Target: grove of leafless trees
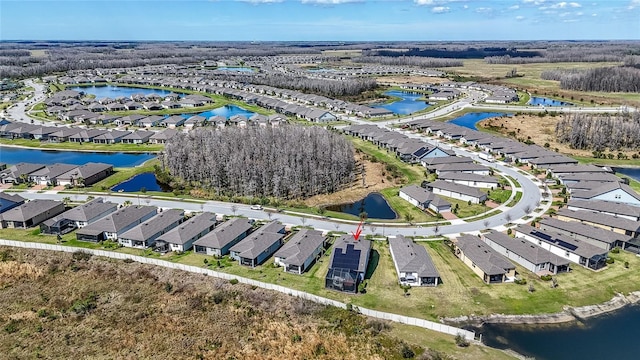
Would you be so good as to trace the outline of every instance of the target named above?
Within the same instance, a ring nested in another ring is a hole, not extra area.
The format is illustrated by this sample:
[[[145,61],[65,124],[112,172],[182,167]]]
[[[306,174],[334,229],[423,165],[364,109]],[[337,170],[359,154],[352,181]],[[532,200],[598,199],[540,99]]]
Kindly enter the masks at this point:
[[[543,79],[560,81],[560,87],[563,89],[585,91],[624,92],[640,92],[640,69],[632,67],[601,67],[585,70],[569,70],[559,69],[546,71],[542,72],[541,77]]]
[[[355,165],[354,150],[351,143],[339,135],[319,127],[287,125],[278,127],[255,127],[243,128],[231,127],[222,129],[200,128],[188,133],[182,133],[172,139],[166,144],[163,161],[168,172],[186,183],[215,191],[217,195],[259,197],[274,197],[284,199],[298,199],[339,190],[342,185],[352,182]]]
[[[580,149],[589,149],[597,151],[605,151],[607,148],[613,151],[624,149],[636,149],[640,148],[640,113],[635,112],[631,114],[611,115],[577,114],[566,114],[558,121],[555,131],[558,141],[567,144],[573,148]]]
[[[375,89],[377,87],[377,83],[375,79],[370,77],[348,78],[339,80],[329,79],[312,79],[304,76],[279,74],[269,74],[262,76],[235,75],[223,75],[218,77],[228,77],[233,76],[233,80],[239,82],[270,86],[278,88],[295,90],[303,92],[316,94],[334,98],[339,98],[343,96],[350,96],[357,95],[363,92]]]
[[[402,66],[413,66],[423,68],[431,68],[452,67],[463,66],[462,60],[457,59],[424,57],[412,56],[402,56],[398,57],[382,56],[360,56],[351,60],[357,63],[372,63],[385,65]]]

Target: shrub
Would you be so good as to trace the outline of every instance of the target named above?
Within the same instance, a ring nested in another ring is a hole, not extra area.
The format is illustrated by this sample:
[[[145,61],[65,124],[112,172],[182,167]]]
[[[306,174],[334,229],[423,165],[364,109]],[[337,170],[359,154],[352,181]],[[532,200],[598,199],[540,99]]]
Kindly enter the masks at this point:
[[[550,275],[544,275],[539,278],[544,281],[548,281],[552,280],[552,276]]]
[[[230,279],[229,282],[230,284],[235,285],[239,283],[239,280],[234,278],[235,279]]]
[[[457,346],[462,347],[468,347],[470,344],[468,340],[461,334],[457,334],[455,338],[455,342]]]
[[[402,358],[406,359],[410,359],[415,357],[415,353],[407,344],[403,344],[401,350]]]
[[[296,334],[292,336],[291,340],[293,343],[300,342],[302,341],[302,337],[298,334]]]
[[[613,248],[610,252],[616,254],[618,254],[620,252],[620,248],[618,247]]]
[[[525,285],[527,284],[527,280],[526,279],[522,279],[518,278],[513,282],[519,285]]]
[[[80,250],[73,252],[72,258],[75,260],[82,261],[87,261],[92,258],[92,254],[88,252]]]
[[[628,269],[629,267],[629,262],[627,261],[624,262],[624,267]]]
[[[17,321],[12,319],[13,320],[10,320],[8,324],[5,325],[4,329],[6,333],[10,334],[14,333],[18,331],[18,323]]]
[[[167,293],[171,293],[171,292],[173,289],[173,285],[171,283],[167,282],[166,284],[165,282],[164,288]]]
[[[129,264],[134,262],[134,260],[130,258],[127,258],[123,260],[125,263]]]
[[[607,258],[606,261],[607,264],[612,264],[616,261],[612,258]]]

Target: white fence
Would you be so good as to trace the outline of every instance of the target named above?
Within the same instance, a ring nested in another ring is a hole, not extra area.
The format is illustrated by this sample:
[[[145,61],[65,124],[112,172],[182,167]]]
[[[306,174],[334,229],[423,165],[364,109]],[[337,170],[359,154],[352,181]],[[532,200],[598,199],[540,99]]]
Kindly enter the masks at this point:
[[[0,246],[6,246],[35,249],[54,251],[71,252],[82,251],[98,256],[123,260],[130,259],[137,262],[190,272],[229,280],[236,279],[241,283],[275,291],[322,304],[346,309],[347,305],[341,302],[293,289],[269,283],[262,282],[230,274],[199,267],[186,265],[157,259],[116,252],[40,243],[33,243],[0,239]],[[462,335],[468,340],[473,341],[476,337],[474,332],[422,319],[384,312],[358,307],[359,312],[364,315],[380,319],[416,326],[435,331],[451,335]]]

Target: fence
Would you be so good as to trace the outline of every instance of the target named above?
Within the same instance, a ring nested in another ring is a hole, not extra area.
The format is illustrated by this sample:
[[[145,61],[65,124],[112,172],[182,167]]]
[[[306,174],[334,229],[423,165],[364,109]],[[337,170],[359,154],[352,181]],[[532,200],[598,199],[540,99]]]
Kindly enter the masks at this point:
[[[128,259],[141,263],[175,269],[193,273],[202,274],[227,280],[236,279],[241,283],[275,291],[318,303],[346,309],[348,304],[278,285],[258,281],[230,274],[204,268],[176,263],[157,259],[116,252],[40,243],[33,243],[10,240],[0,239],[0,246],[5,246],[54,251],[71,252],[82,251],[97,256],[123,260]],[[470,331],[422,319],[378,311],[365,308],[357,308],[361,314],[375,318],[416,326],[427,329],[451,335],[461,335],[470,341],[475,340],[475,332]]]

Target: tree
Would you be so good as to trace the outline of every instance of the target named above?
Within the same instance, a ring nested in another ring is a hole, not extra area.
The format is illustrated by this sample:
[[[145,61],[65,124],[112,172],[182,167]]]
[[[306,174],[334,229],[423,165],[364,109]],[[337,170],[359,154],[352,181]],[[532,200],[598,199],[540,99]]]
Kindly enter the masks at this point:
[[[124,201],[122,205],[125,207],[131,206],[133,203],[129,200],[125,200],[127,201]]]
[[[231,205],[230,209],[234,215],[235,216],[238,210],[238,209],[237,205],[233,204],[234,205]]]
[[[404,217],[406,221],[410,224],[412,224],[413,219],[414,221],[414,216],[410,213],[406,213]]]
[[[69,197],[64,197],[62,200],[66,208],[67,207],[68,207],[71,201],[71,198]]]

